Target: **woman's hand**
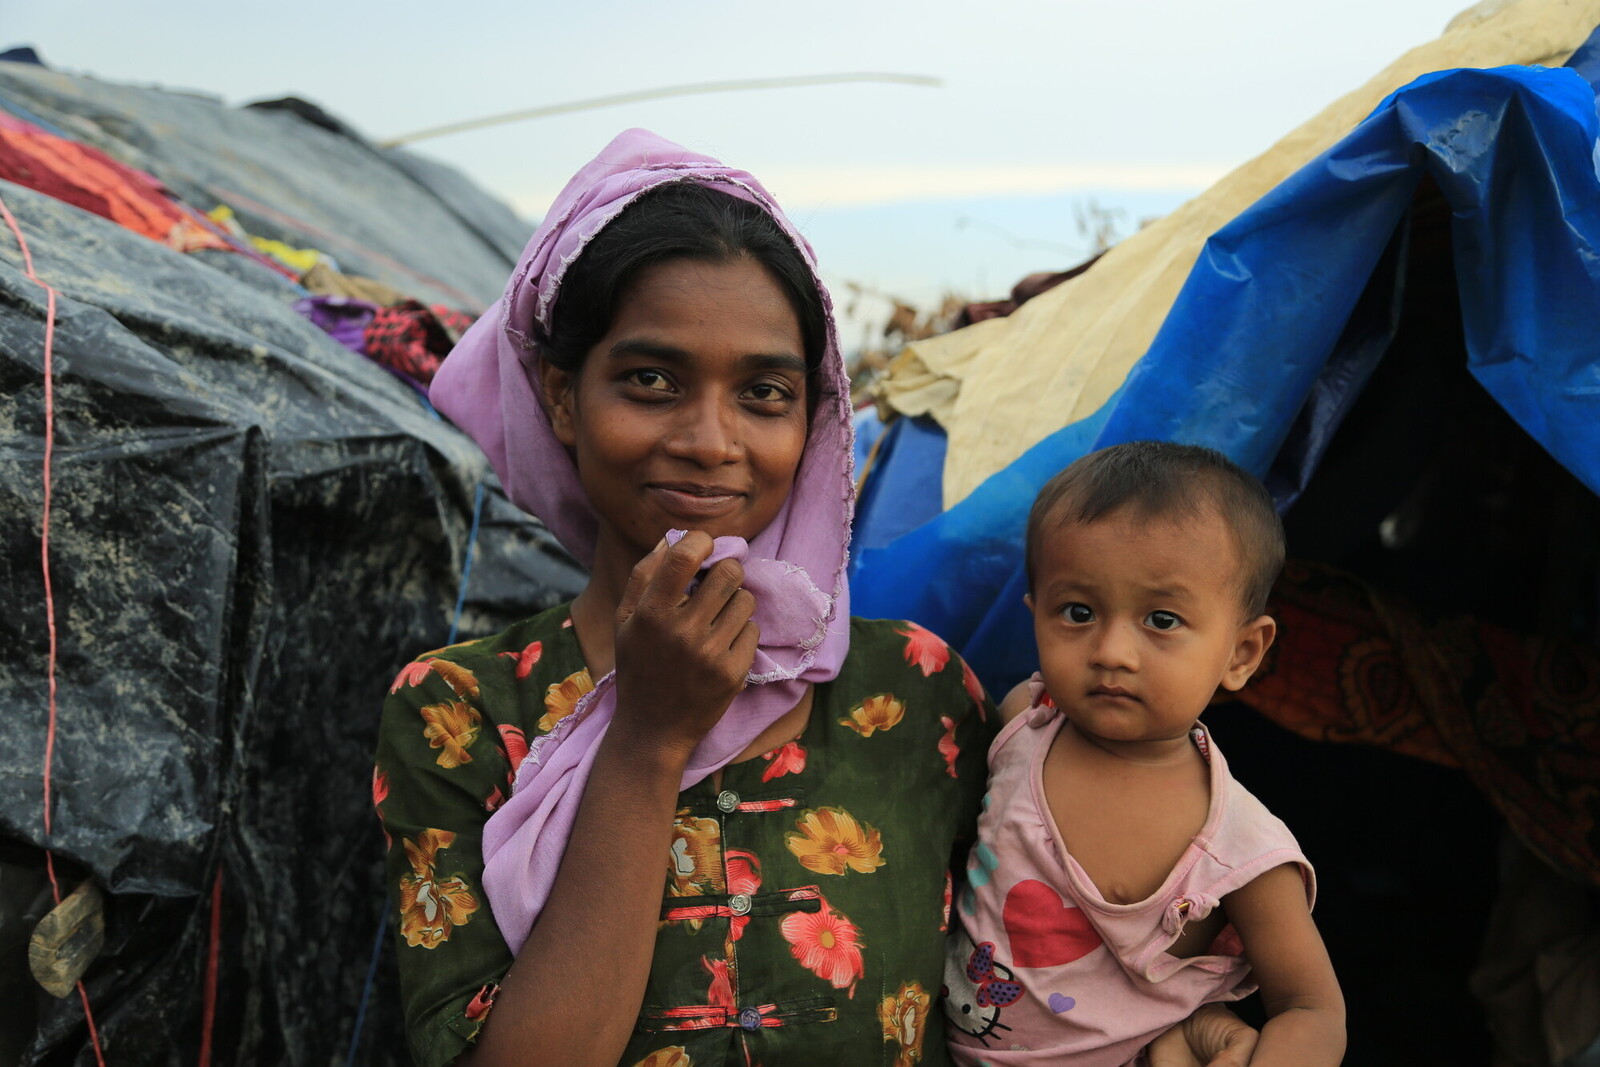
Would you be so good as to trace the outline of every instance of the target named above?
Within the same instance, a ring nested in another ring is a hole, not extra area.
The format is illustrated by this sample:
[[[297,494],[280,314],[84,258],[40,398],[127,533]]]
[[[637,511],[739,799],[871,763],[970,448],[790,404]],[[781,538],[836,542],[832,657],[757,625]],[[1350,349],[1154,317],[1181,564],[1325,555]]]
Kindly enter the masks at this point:
[[[691,594],[684,594],[714,547],[711,536],[694,530],[674,545],[661,544],[634,567],[616,614],[617,718],[626,718],[629,737],[655,737],[661,744],[682,748],[686,754],[718,722],[735,696],[742,690],[756,651],[760,631],[751,619],[756,604],[753,595],[741,587],[745,572],[737,560],[724,559],[709,569]]]
[[[1231,1011],[1217,1004],[1209,1004],[1201,1007],[1181,1024],[1170,1029],[1149,1046],[1150,1067],[1247,1067],[1260,1034]]]

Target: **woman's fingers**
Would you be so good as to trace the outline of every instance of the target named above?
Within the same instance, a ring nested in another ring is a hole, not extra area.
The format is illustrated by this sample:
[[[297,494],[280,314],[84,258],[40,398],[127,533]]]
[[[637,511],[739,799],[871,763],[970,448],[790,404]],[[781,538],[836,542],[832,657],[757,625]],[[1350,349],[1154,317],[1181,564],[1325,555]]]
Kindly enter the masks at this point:
[[[617,620],[619,624],[628,620],[635,612],[646,590],[660,569],[664,554],[668,547],[664,537],[654,549],[633,567],[618,606]]]
[[[742,588],[736,588],[724,603],[712,623],[711,629],[717,640],[718,646],[733,648],[745,625],[750,622],[753,616],[756,602],[753,594]]]

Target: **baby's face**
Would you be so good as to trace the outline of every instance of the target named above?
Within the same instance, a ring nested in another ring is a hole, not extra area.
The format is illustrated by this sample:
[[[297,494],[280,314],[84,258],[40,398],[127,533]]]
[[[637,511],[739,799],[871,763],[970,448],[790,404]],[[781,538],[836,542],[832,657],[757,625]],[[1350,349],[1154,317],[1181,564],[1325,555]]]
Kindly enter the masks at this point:
[[[1222,519],[1212,513],[1186,525],[1116,512],[1090,524],[1066,524],[1044,537],[1035,557],[1035,583],[1028,602],[1033,614],[1043,680],[1052,699],[1079,731],[1110,741],[1153,741],[1185,736],[1218,688],[1239,689],[1259,662],[1266,645],[1247,639],[1257,621],[1245,618],[1240,598],[1238,549]]]

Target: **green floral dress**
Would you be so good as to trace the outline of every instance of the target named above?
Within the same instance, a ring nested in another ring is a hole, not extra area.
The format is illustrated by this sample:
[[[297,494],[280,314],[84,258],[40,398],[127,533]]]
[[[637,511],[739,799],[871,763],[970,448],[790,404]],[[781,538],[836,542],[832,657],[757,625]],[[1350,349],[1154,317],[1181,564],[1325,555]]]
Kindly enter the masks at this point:
[[[661,919],[644,1003],[622,1062],[627,1067],[768,1067],[825,1062],[896,1065],[948,1063],[937,1008],[950,903],[951,860],[963,857],[985,786],[985,753],[997,719],[971,670],[940,639],[912,623],[852,619],[850,654],[836,680],[817,686],[810,722],[799,738],[755,759],[726,767],[720,792],[706,780],[681,793],[664,871]],[[398,949],[408,1038],[421,1067],[447,1064],[466,1050],[491,1011],[498,984],[513,962],[480,888],[482,826],[503,801],[530,739],[549,730],[593,686],[564,605],[491,637],[427,654],[401,671],[386,702],[374,776],[374,800],[390,841],[389,875],[398,897]]]

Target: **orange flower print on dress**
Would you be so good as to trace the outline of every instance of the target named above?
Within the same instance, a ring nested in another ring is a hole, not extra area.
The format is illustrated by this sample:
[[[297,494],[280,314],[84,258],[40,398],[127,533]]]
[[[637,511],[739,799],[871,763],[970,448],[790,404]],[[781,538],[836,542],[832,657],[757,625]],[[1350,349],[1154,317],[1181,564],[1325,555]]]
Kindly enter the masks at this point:
[[[534,641],[526,646],[519,652],[502,652],[498,654],[499,658],[511,659],[515,661],[515,678],[519,680],[525,680],[542,656],[542,641]]]
[[[956,722],[948,716],[940,716],[940,721],[945,729],[937,744],[938,750],[945,760],[949,775],[953,778],[959,777],[955,765],[960,752],[959,748],[955,741]]]
[[[430,747],[443,749],[436,761],[439,766],[449,769],[473,761],[467,749],[477,738],[481,722],[481,714],[470,705],[460,700],[423,706],[419,711],[426,724],[424,735],[429,741]]]
[[[798,741],[792,741],[778,748],[763,754],[762,758],[770,762],[762,774],[761,780],[765,782],[786,774],[803,772],[806,764],[806,752]]]
[[[865,976],[860,931],[842,913],[834,912],[824,899],[819,911],[814,913],[797,912],[789,914],[781,922],[782,934],[789,943],[794,957],[802,966],[838,989],[849,988],[852,998],[856,981]]]
[[[671,844],[669,848],[667,893],[671,896],[697,896],[727,892],[724,880],[720,823],[713,819],[693,817],[681,812],[673,821]],[[699,920],[691,920],[691,928],[699,930]]]
[[[909,1067],[922,1061],[922,1044],[927,1016],[930,1009],[931,999],[919,982],[911,981],[902,984],[895,994],[883,998],[878,1007],[878,1015],[884,1042],[895,1042],[900,1048],[893,1067]]]
[[[841,808],[825,807],[806,811],[796,822],[799,831],[786,833],[786,845],[804,868],[820,874],[844,875],[847,869],[862,873],[871,873],[886,862],[882,857],[882,843],[879,831],[856,820],[853,816]]]
[[[448,683],[457,696],[468,699],[475,699],[479,694],[479,688],[475,675],[468,669],[447,660],[436,659],[428,662],[431,669]]]
[[[868,698],[851,709],[848,717],[839,720],[840,724],[854,730],[863,737],[870,737],[876,731],[886,731],[901,722],[904,716],[904,704],[889,694],[878,694]]]
[[[432,666],[429,662],[415,661],[401,668],[389,690],[390,694],[396,693],[403,687],[420,685],[432,672]]]
[[[729,849],[725,853],[726,877],[726,889],[729,894],[743,894],[752,895],[759,891],[761,884],[761,865],[758,857],[748,851]],[[731,916],[730,921],[729,942],[738,941],[751,917],[747,914]]]
[[[671,1046],[653,1052],[636,1063],[633,1067],[695,1067],[684,1046]]]
[[[580,699],[595,687],[588,669],[584,668],[547,687],[545,699],[546,712],[537,723],[539,730],[548,732],[562,719],[574,711]]]
[[[400,878],[400,931],[409,946],[432,949],[448,940],[454,927],[465,925],[479,908],[479,901],[459,875],[440,879],[434,871],[438,852],[452,846],[456,836],[453,832],[429,828],[423,831],[416,839],[403,838],[403,846],[413,872]]]
[[[918,667],[925,677],[942,670],[948,662],[950,654],[949,646],[936,635],[917,624],[909,621],[905,623],[905,628],[894,631],[908,639],[904,654],[908,663]]]
[[[945,873],[941,918],[939,933],[946,933],[948,930],[952,907],[953,897],[953,880],[952,873],[947,869]]]
[[[514,725],[502,724],[497,726],[511,770],[511,776],[514,781],[519,768],[529,749],[524,732]]]

